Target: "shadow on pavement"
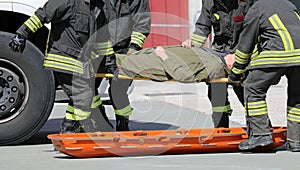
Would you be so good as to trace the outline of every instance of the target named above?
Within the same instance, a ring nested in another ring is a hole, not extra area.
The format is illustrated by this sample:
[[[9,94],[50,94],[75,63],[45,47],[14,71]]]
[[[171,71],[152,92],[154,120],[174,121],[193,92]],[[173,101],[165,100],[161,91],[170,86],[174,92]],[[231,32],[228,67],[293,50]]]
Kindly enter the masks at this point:
[[[63,119],[49,119],[46,124],[45,124],[41,130],[28,140],[22,143],[21,145],[25,145],[44,144],[51,144],[51,139],[50,141],[47,137],[47,135],[51,134],[55,134],[59,133],[60,124],[62,120]],[[131,130],[164,130],[168,129],[170,130],[177,129],[180,127],[174,125],[161,123],[149,122],[142,122],[130,121],[130,124]],[[114,120],[110,120],[110,121],[115,127],[115,122]]]

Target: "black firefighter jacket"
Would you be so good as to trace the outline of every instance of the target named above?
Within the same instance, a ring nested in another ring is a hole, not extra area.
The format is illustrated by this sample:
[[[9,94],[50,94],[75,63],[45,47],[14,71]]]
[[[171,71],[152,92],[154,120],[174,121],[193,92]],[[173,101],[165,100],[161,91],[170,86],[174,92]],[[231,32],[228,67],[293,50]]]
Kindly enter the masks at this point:
[[[287,0],[258,0],[249,10],[245,18],[245,26],[243,31],[235,54],[236,54],[235,63],[232,70],[235,74],[241,74],[249,64],[248,69],[264,68],[269,67],[281,67],[300,66],[300,18],[299,13],[294,5]],[[257,44],[257,55],[252,55],[252,52]]]
[[[192,39],[195,45],[203,46],[209,34],[212,34],[212,29],[213,27],[214,39],[213,44],[213,49],[219,52],[224,53],[234,53],[239,37],[242,27],[244,19],[244,15],[246,14],[246,3],[242,2],[238,2],[238,0],[203,0],[201,13],[195,25],[195,30],[192,35]]]
[[[65,73],[82,75],[88,70],[86,69],[89,60],[87,55],[81,55],[81,51],[91,35],[96,31],[96,21],[95,6],[91,4],[89,0],[48,0],[42,8],[37,9],[34,15],[29,18],[16,32],[27,37],[34,33],[46,23],[51,23],[51,30],[49,38],[48,47],[44,61],[44,67],[61,72],[65,72]],[[100,9],[102,4],[97,3]]]
[[[146,39],[150,32],[151,26],[151,22],[150,9],[148,0],[105,0],[105,6],[104,8],[106,16],[109,21],[109,30],[114,49],[115,52],[120,53],[124,53],[124,49],[128,48],[132,48],[139,51],[142,47]]]

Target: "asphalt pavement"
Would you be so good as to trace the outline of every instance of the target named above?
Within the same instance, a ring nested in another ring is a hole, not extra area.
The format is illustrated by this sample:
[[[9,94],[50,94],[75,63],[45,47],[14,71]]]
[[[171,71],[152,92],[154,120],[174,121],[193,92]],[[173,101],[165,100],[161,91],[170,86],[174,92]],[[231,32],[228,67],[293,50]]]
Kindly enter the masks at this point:
[[[48,122],[45,125],[39,132],[26,142],[17,146],[4,146],[0,147],[0,170],[77,170],[86,169],[133,170],[180,170],[184,169],[219,170],[290,170],[295,170],[300,168],[299,160],[300,158],[300,153],[294,153],[286,151],[286,147],[284,146],[274,151],[259,153],[238,152],[218,153],[206,153],[174,155],[164,155],[119,157],[89,158],[81,159],[68,156],[55,151],[51,142],[47,137],[48,134],[58,133],[60,123],[64,115],[64,111],[66,107],[66,103],[56,103]],[[207,97],[207,87],[205,83],[183,84],[181,83],[169,82],[135,81],[133,90],[130,95],[131,104],[134,108],[130,126],[132,130],[162,130],[186,128],[209,128],[213,127],[211,119],[211,107]],[[286,126],[286,81],[284,77],[280,83],[272,87],[268,93],[267,101],[270,116],[273,126]],[[231,88],[229,88],[230,101],[234,110],[233,114],[230,118],[230,127],[236,127],[245,126],[245,119],[242,105],[239,103]],[[114,116],[112,108],[109,104],[106,109],[109,118],[114,125]]]

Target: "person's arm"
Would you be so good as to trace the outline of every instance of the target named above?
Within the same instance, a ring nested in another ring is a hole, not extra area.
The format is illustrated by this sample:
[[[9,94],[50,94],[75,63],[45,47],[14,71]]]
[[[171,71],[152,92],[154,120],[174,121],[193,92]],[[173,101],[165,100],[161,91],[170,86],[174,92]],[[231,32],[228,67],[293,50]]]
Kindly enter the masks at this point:
[[[17,31],[17,33],[22,35],[26,37],[27,38],[34,33],[46,23],[52,22],[61,21],[65,20],[71,16],[71,13],[67,11],[73,10],[72,9],[72,3],[68,0],[50,0],[46,2],[42,8],[38,8],[35,12],[35,14],[33,15],[27,20],[24,23]]]
[[[205,43],[208,37],[211,32],[211,10],[213,6],[213,1],[211,0],[204,0],[203,3],[201,13],[195,25],[195,30],[192,35],[192,38],[191,38],[194,44],[195,45],[200,46],[202,47]]]
[[[70,2],[66,0],[62,1],[63,0],[48,0],[42,8],[38,8],[32,16],[22,24],[16,32],[18,34],[10,41],[9,45],[12,49],[13,50],[19,52],[23,52],[24,49],[26,44],[26,40],[46,23],[47,23],[58,20],[62,20],[66,19],[70,16],[71,12],[67,12],[68,10],[72,10],[71,8],[72,6]]]
[[[132,1],[132,3],[130,5],[130,9],[132,17],[133,27],[132,25],[132,30],[131,39],[129,47],[131,49],[138,50],[142,49],[144,43],[146,39],[150,32],[151,26],[151,19],[150,12],[149,1],[147,0],[142,0],[138,1]]]
[[[262,13],[261,14],[262,9],[259,9],[259,7],[256,3],[254,6],[250,8],[245,18],[244,28],[241,34],[237,47],[235,54],[235,61],[232,67],[231,72],[229,76],[229,81],[235,82],[240,80],[247,67],[249,63],[256,44],[258,43],[259,32]]]

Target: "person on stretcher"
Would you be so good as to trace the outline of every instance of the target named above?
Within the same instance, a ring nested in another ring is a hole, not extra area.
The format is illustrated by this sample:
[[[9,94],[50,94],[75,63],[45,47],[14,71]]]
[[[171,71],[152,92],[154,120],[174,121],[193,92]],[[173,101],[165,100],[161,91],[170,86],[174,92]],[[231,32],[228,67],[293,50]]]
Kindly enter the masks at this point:
[[[147,48],[129,55],[117,55],[118,74],[121,75],[127,76],[132,78],[137,77],[148,78],[155,81],[166,81],[174,79],[179,82],[187,83],[198,82],[205,82],[227,77],[230,68],[234,61],[234,56],[219,57],[211,53],[204,48],[200,47],[184,48],[181,46],[159,46],[155,48]]]

